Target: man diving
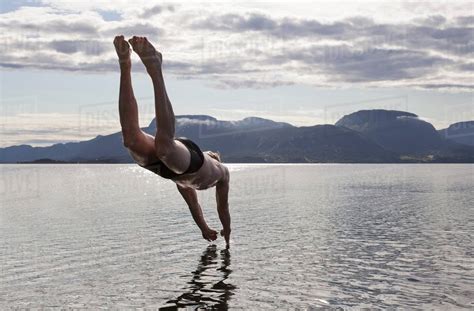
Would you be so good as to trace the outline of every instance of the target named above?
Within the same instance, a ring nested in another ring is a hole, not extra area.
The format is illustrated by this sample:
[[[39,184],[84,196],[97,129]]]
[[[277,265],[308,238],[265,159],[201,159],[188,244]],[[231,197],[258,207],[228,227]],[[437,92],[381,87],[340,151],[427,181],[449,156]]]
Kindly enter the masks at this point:
[[[229,181],[230,176],[228,168],[221,163],[219,154],[210,151],[202,152],[194,142],[184,137],[175,137],[175,117],[172,106],[166,92],[162,69],[162,56],[146,38],[134,36],[127,42],[123,36],[116,36],[113,42],[119,59],[121,76],[120,77],[119,112],[124,145],[138,165],[176,183],[179,192],[186,202],[197,225],[201,230],[203,238],[209,241],[217,240],[217,231],[209,228],[203,216],[202,210],[198,200],[196,191],[216,186],[216,198],[218,214],[223,227],[220,234],[224,236],[228,248],[231,230],[231,221],[228,203]],[[131,82],[131,52],[130,45],[140,58],[145,66],[153,84],[154,90],[157,129],[155,137],[141,131],[138,120],[138,109]]]

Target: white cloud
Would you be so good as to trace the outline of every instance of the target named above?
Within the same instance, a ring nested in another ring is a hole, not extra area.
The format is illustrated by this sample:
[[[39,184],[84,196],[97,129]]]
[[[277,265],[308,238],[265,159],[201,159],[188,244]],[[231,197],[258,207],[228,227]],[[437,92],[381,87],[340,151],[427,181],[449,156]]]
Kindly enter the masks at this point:
[[[213,111],[213,116],[215,116],[221,120],[237,121],[250,116],[258,117],[272,120],[278,122],[282,122],[289,123],[295,126],[311,126],[319,124],[334,124],[337,120],[337,118],[328,118],[325,113],[324,109],[294,109],[288,110],[280,109],[266,110],[244,109],[223,109],[215,108],[211,110]]]
[[[98,118],[91,119],[86,115],[59,113],[18,113],[13,115],[5,115],[0,118],[0,147],[5,147],[14,145],[27,144],[35,146],[43,146],[50,145],[54,143],[76,141],[84,140],[93,138],[98,135],[102,135],[111,134],[120,130],[120,125],[118,119],[99,120]]]
[[[91,71],[113,71],[118,69],[112,42],[114,34],[145,35],[163,52],[166,73],[185,79],[200,79],[214,86],[231,88],[248,87],[258,88],[294,84],[302,84],[330,87],[344,87],[350,85],[373,87],[407,87],[471,92],[472,88],[473,37],[473,24],[472,3],[463,1],[454,3],[441,1],[425,2],[421,5],[407,1],[358,3],[345,1],[343,11],[339,2],[318,2],[302,1],[298,4],[280,1],[255,3],[246,1],[194,2],[153,2],[142,0],[131,3],[127,1],[83,1],[45,0],[42,7],[25,7],[0,15],[0,37],[6,48],[0,62],[0,66],[8,68],[38,68],[52,70]],[[103,15],[112,11],[121,18],[108,20]]]
[[[176,122],[178,126],[195,125],[212,125],[216,124],[216,121],[214,120],[209,120],[211,119],[205,120],[194,119],[183,117],[181,117],[176,119]]]

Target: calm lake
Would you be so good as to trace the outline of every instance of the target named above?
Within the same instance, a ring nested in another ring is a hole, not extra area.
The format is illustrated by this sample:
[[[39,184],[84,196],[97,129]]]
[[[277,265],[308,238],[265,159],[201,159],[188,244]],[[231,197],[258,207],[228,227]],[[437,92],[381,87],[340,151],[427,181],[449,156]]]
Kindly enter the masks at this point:
[[[13,308],[143,308],[172,310],[178,307],[197,308],[272,310],[276,308],[305,310],[341,308],[474,309],[474,165],[409,164],[379,165],[259,165],[229,164],[231,174],[230,205],[233,229],[230,249],[226,250],[222,236],[214,244],[203,240],[174,184],[134,165],[25,165],[0,165],[0,309]],[[216,210],[214,189],[197,192],[208,224],[216,229],[221,229]]]

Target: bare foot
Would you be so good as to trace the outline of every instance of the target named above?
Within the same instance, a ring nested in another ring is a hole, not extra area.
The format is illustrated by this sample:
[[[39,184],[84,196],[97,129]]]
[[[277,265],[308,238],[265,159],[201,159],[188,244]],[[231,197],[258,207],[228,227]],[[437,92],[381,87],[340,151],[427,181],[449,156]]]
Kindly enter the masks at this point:
[[[202,231],[202,237],[208,241],[213,241],[217,239],[217,231],[216,231],[212,229],[208,228],[208,229]]]
[[[156,72],[157,70],[161,70],[162,58],[162,54],[156,50],[152,44],[148,41],[146,37],[141,37],[133,36],[129,41],[134,51],[138,54],[146,68],[149,73]]]
[[[131,64],[130,56],[131,54],[131,50],[129,45],[127,41],[125,40],[123,35],[119,35],[121,36],[116,36],[113,42],[114,45],[119,59],[119,63],[122,64]]]

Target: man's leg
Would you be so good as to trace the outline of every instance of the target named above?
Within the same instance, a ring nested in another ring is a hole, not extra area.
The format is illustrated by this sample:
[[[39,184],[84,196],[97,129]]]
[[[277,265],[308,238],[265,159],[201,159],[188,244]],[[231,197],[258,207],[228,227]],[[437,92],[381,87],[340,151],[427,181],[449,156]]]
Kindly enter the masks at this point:
[[[119,111],[124,145],[138,164],[145,165],[151,161],[156,160],[154,141],[153,137],[143,132],[139,127],[137,102],[134,96],[131,80],[131,70],[130,49],[128,43],[123,36],[117,36],[114,41],[115,46],[118,54],[121,74],[120,79]]]
[[[191,156],[189,151],[185,145],[174,139],[175,133],[175,116],[165,88],[161,65],[162,59],[161,54],[151,45],[145,37],[133,37],[130,41],[134,51],[139,55],[147,70],[152,80],[154,89],[155,101],[155,107],[157,126],[157,132],[155,138],[155,145],[156,155],[165,163],[168,168],[177,173],[182,173],[187,170],[190,164]]]

